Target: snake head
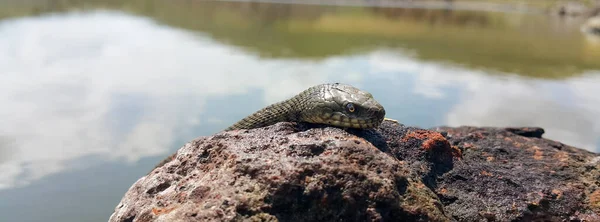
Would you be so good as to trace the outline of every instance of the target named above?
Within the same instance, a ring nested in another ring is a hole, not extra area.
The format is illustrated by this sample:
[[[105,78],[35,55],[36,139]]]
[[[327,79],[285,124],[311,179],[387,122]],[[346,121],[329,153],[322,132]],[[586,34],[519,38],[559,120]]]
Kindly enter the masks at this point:
[[[322,86],[312,95],[308,106],[301,114],[303,121],[314,123],[325,124],[340,127],[367,129],[365,128],[374,128],[379,126],[383,120],[385,115],[385,110],[381,104],[375,100],[371,93],[359,89],[350,85],[336,83],[334,84],[326,84],[327,88]]]

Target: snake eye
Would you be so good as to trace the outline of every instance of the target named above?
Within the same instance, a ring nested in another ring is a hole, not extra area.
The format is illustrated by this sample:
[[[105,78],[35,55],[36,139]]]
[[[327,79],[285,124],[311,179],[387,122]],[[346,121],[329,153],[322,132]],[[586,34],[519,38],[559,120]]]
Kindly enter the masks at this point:
[[[355,108],[352,103],[348,103],[347,105],[346,103],[346,107],[349,112],[354,112],[355,110]]]

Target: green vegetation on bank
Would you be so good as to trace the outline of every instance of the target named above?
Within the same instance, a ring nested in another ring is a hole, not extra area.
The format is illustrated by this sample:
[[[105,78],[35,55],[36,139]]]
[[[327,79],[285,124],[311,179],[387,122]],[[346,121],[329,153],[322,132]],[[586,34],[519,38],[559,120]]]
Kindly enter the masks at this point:
[[[365,7],[339,7],[277,4],[192,1],[175,0],[171,1],[151,1],[137,0],[129,1],[107,0],[64,0],[47,3],[12,5],[15,10],[10,15],[5,7],[0,7],[0,16],[13,17],[29,14],[76,9],[92,9],[103,8],[119,10],[151,18],[160,23],[175,27],[201,32],[223,43],[233,45],[264,57],[303,59],[316,60],[333,56],[354,54],[382,48],[395,48],[406,51],[425,61],[448,62],[458,64],[472,68],[489,70],[493,72],[506,72],[541,78],[562,78],[578,75],[588,70],[600,70],[600,46],[587,41],[577,32],[552,23],[547,16],[526,14],[506,14],[500,13]]]

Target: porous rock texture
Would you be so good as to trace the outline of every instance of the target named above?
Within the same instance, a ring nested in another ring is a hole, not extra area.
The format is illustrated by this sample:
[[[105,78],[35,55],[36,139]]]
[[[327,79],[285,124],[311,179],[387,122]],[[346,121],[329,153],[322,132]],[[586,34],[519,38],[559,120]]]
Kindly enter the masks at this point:
[[[541,138],[544,129],[538,128],[489,128],[461,127],[457,128],[442,127],[435,129],[447,133],[447,138],[451,145],[461,148],[462,156],[455,164],[452,170],[437,179],[438,185],[434,191],[443,203],[445,211],[458,221],[596,221],[600,221],[600,156],[594,153],[568,146],[559,142]]]
[[[300,123],[280,123],[259,129],[230,131],[196,139],[186,144],[173,155],[131,186],[108,221],[600,221],[600,155],[541,138],[543,128],[507,128],[441,127],[429,130],[410,127],[385,120],[377,130],[355,130]]]

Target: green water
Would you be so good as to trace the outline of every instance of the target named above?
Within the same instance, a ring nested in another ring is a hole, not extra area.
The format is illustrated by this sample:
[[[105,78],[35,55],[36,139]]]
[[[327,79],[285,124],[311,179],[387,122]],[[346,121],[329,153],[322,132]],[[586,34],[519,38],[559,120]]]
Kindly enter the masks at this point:
[[[328,82],[345,82],[369,91],[384,105],[388,117],[409,125],[427,128],[441,125],[506,126],[540,126],[546,129],[545,137],[600,153],[600,37],[587,36],[579,32],[580,19],[563,19],[532,12],[503,12],[400,8],[196,1],[38,0],[0,2],[0,94],[0,171],[0,221],[106,221],[128,187],[161,160],[191,139],[215,133],[265,105],[287,98],[312,85]]]

